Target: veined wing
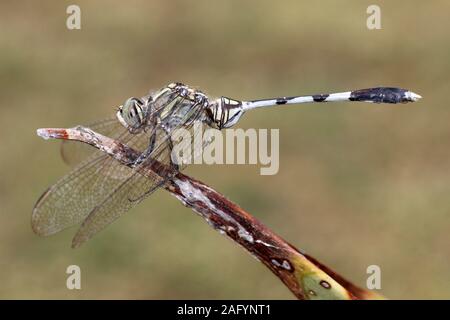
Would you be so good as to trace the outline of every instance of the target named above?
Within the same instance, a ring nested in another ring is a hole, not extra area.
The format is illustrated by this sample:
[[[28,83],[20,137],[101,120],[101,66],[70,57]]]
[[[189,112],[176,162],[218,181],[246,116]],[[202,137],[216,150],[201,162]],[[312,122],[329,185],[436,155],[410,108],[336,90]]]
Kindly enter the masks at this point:
[[[77,247],[89,239],[98,232],[117,219],[122,215],[144,199],[165,183],[169,177],[161,175],[161,169],[158,173],[153,173],[145,168],[157,167],[157,163],[163,166],[171,166],[171,141],[163,129],[159,128],[156,133],[158,135],[157,142],[154,149],[146,160],[134,169],[129,178],[124,181],[106,197],[104,201],[96,206],[85,220],[75,236],[72,243],[72,247]],[[199,119],[202,113],[202,106],[194,104],[192,112],[181,121],[177,128],[191,129],[196,120]],[[192,147],[189,141],[183,141],[180,143],[189,143],[189,147]]]
[[[72,241],[72,247],[77,247],[89,239],[108,225],[120,217],[164,184],[165,178],[147,169],[145,174],[140,173],[138,168],[129,172],[129,176],[118,185],[105,197],[103,201],[99,203],[93,208],[80,227]],[[170,153],[169,148],[162,148],[164,152]],[[147,160],[138,167],[142,167],[149,163]]]
[[[87,159],[91,158],[95,155],[99,156],[103,154],[102,152],[95,148],[89,145],[75,141],[67,140],[62,140],[60,150],[61,156],[64,162],[73,167],[75,167],[79,164]],[[126,130],[123,126],[118,120],[116,116],[112,116],[112,117],[86,125],[84,126],[91,129],[96,132],[114,139],[118,139]]]
[[[39,199],[35,205],[32,215],[32,227],[35,232],[40,235],[50,235],[81,222],[85,219],[95,206],[104,201],[105,197],[109,195],[119,185],[131,175],[132,170],[126,166],[122,165],[107,154],[101,152],[94,154],[69,173],[63,177],[47,190]],[[125,130],[118,139],[124,143],[128,143],[137,147],[144,144],[148,139],[146,134],[137,135],[132,134]]]
[[[107,155],[94,153],[90,158],[82,163],[75,169],[46,191],[36,203],[32,216],[32,225],[35,232],[41,235],[49,235],[57,232],[85,220],[74,240],[73,245],[77,246],[88,239],[149,195],[158,187],[164,183],[165,179],[158,175],[153,175],[147,170],[145,177],[141,175],[139,170],[133,169],[123,165]],[[146,151],[149,144],[149,136],[148,131],[140,134],[132,134],[127,131],[116,139],[140,152]],[[158,142],[148,161],[157,160],[169,166],[171,153],[168,139],[160,136],[165,133],[162,130],[159,134]],[[197,106],[194,113],[180,123],[180,127],[190,123],[201,114],[201,107]],[[141,167],[149,163],[143,162]]]

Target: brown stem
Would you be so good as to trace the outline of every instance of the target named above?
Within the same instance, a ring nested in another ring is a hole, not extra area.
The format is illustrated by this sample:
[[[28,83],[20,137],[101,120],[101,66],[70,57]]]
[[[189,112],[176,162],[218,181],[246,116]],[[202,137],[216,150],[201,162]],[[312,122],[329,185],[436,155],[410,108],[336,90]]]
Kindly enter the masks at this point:
[[[148,175],[155,172],[163,176],[172,175],[163,187],[177,198],[186,206],[195,211],[211,225],[214,229],[227,236],[240,245],[272,271],[289,289],[299,299],[371,299],[382,298],[378,294],[358,287],[345,279],[307,254],[297,249],[277,235],[247,212],[215,190],[203,183],[157,162],[154,162],[148,166],[139,168],[140,175]],[[46,139],[50,138],[80,141],[92,145],[113,157],[124,165],[129,165],[139,156],[138,152],[120,142],[104,136],[84,127],[79,126],[71,129],[39,129],[37,134]]]

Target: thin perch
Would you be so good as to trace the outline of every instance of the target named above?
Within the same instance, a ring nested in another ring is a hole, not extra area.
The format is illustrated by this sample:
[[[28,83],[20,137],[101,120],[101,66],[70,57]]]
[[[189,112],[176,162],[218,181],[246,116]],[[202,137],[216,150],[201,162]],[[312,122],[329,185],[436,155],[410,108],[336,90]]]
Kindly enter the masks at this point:
[[[376,293],[356,286],[310,256],[294,247],[277,235],[247,212],[221,194],[205,184],[159,163],[153,163],[148,167],[140,168],[140,175],[148,175],[158,169],[157,173],[167,175],[167,169],[174,176],[164,185],[165,189],[182,202],[186,206],[198,213],[208,224],[240,245],[272,271],[289,289],[298,299],[378,299],[383,298]],[[80,141],[88,144],[108,154],[124,165],[128,165],[139,157],[139,152],[117,141],[97,133],[86,127],[79,126],[71,129],[38,129],[37,134],[45,139],[59,139]]]

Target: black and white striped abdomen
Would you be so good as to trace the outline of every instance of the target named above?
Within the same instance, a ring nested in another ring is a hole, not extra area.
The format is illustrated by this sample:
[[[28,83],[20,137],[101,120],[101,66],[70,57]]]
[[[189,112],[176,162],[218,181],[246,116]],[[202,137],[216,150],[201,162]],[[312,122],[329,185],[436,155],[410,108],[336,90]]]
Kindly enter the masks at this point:
[[[223,97],[214,101],[207,109],[208,123],[212,126],[219,129],[232,127],[238,121],[245,111],[257,108],[283,105],[309,103],[337,102],[342,101],[380,103],[396,104],[401,103],[414,102],[419,100],[421,96],[411,91],[405,89],[388,87],[378,87],[335,93],[298,96],[284,97],[246,101],[241,101]]]
[[[270,99],[266,99],[247,101],[242,102],[243,111],[261,107],[267,107],[277,105],[322,102],[354,101],[377,103],[387,103],[392,104],[401,103],[414,102],[421,98],[420,96],[410,91],[401,88],[381,87],[376,88],[362,89],[359,90],[327,94],[321,94],[301,96],[283,97]]]

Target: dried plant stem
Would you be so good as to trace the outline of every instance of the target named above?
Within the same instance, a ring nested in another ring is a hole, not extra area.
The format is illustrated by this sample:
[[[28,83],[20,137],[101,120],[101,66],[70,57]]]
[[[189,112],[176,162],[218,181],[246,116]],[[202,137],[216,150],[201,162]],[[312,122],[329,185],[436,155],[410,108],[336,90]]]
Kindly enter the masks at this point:
[[[236,204],[229,200],[221,194],[205,184],[159,163],[139,169],[142,175],[149,175],[152,171],[162,175],[171,174],[172,178],[163,186],[186,206],[195,211],[215,229],[243,247],[253,256],[271,270],[291,291],[299,299],[381,299],[381,296],[373,292],[357,287],[307,254],[298,250],[273,232]],[[139,156],[138,152],[117,141],[97,133],[87,128],[79,126],[71,129],[38,129],[38,135],[46,139],[50,138],[72,140],[83,142],[93,146],[108,154],[124,165],[128,165]]]

